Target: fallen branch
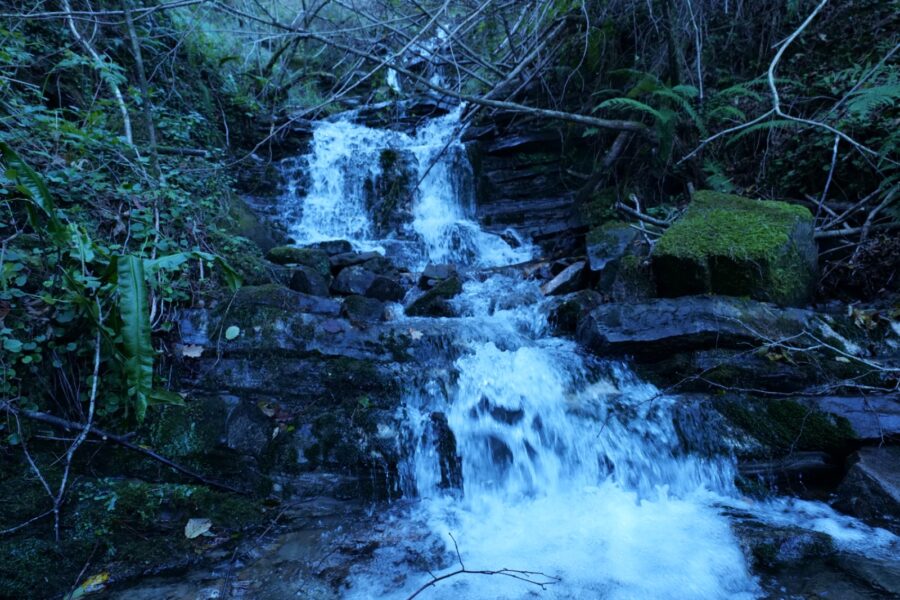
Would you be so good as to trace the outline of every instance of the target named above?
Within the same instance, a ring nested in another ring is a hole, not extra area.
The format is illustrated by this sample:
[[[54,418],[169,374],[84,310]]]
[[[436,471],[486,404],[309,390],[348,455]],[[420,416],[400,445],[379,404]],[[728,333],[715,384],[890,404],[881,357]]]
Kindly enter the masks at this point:
[[[48,424],[67,431],[87,431],[89,435],[93,435],[105,441],[110,441],[125,448],[142,454],[179,472],[212,487],[244,495],[248,492],[208,478],[169,459],[150,449],[131,442],[126,437],[110,433],[93,425],[86,429],[84,424],[71,421],[42,412],[22,409],[17,408],[8,402],[1,402],[0,411],[16,416]]]
[[[412,600],[429,588],[434,586],[439,582],[460,575],[498,575],[512,578],[540,587],[543,591],[549,586],[560,582],[561,578],[538,572],[503,568],[498,570],[471,570],[466,568],[462,560],[458,545],[451,532],[450,537],[453,541],[456,555],[461,568],[454,571],[438,576],[431,574],[432,580],[424,584],[409,596],[406,600]]]

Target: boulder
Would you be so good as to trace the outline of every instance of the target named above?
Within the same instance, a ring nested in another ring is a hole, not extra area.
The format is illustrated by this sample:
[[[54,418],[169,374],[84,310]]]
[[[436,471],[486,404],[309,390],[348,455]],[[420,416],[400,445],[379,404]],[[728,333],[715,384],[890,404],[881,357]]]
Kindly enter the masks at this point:
[[[358,265],[345,268],[339,272],[331,286],[331,291],[337,294],[346,295],[365,295],[367,291],[374,281],[377,275],[361,266]]]
[[[274,424],[268,419],[256,405],[249,401],[243,399],[232,411],[227,420],[226,427],[226,443],[229,448],[241,454],[256,456],[262,455],[269,442]]]
[[[324,250],[316,248],[304,248],[293,246],[280,246],[271,249],[267,254],[267,257],[271,262],[282,265],[293,264],[307,266],[317,271],[324,277],[330,276],[331,268],[328,255]]]
[[[307,245],[309,246],[306,247],[324,250],[328,256],[331,257],[341,254],[351,253],[353,249],[351,242],[344,240],[327,240]]]
[[[692,203],[678,221],[669,228],[655,246],[653,256],[653,268],[660,295],[668,297],[708,293],[748,297],[790,306],[808,303],[815,290],[817,267],[817,252],[812,215],[806,208],[780,202],[760,201],[708,191],[694,193]]]
[[[364,294],[368,297],[387,302],[397,302],[402,301],[405,295],[406,291],[400,283],[391,278],[378,275],[375,278]]]
[[[358,295],[350,295],[345,298],[341,307],[341,316],[353,321],[380,321],[384,319],[385,311],[385,306],[383,302],[377,299]]]
[[[858,517],[874,521],[900,534],[900,447],[894,446],[861,448],[851,459],[852,465],[838,489],[835,505],[838,509]]]
[[[372,251],[360,252],[354,252],[350,252],[342,253],[331,256],[329,260],[332,270],[336,272],[346,267],[357,265],[361,264],[369,260],[382,257],[380,253]]]
[[[289,286],[292,290],[306,294],[322,297],[329,297],[330,276],[326,279],[322,274],[310,267],[299,265],[293,271],[291,277]]]
[[[577,291],[583,287],[586,261],[578,261],[567,267],[549,281],[545,283],[541,286],[541,290],[544,295],[561,295]]]
[[[455,265],[449,264],[437,264],[429,263],[421,273],[418,283],[423,289],[430,289],[440,282],[449,278],[457,274],[457,269]]]
[[[462,291],[462,282],[457,276],[453,276],[438,284],[407,306],[405,311],[408,316],[420,316],[443,317],[453,316],[454,312],[448,301]]]
[[[778,340],[808,332],[814,334],[838,348],[852,347],[851,342],[837,334],[831,325],[837,326],[837,320],[833,317],[798,308],[781,308],[772,304],[738,298],[715,296],[692,296],[677,298],[663,298],[635,303],[619,302],[602,304],[588,313],[579,323],[577,337],[579,341],[597,352],[609,353],[633,354],[637,357],[666,358],[673,353],[709,349],[739,349],[746,350],[763,345],[768,340]]]

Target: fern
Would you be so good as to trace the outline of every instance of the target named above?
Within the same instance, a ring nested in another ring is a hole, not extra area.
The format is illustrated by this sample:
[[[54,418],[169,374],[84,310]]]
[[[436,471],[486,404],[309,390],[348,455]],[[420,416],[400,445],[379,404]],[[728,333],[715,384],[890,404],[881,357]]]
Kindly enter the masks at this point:
[[[619,97],[621,98],[613,98],[602,102],[595,107],[592,112],[604,109],[619,110],[634,110],[652,115],[658,122],[663,122],[667,119],[664,114],[645,103],[629,98]]]
[[[780,128],[797,127],[802,126],[802,124],[792,120],[784,119],[775,119],[773,120],[759,123],[746,128],[736,133],[726,142],[726,146],[731,146],[742,138],[752,133],[762,130],[776,129]]]
[[[851,95],[852,99],[848,101],[848,108],[853,115],[863,118],[868,118],[876,111],[882,108],[893,107],[900,96],[900,83],[890,83],[858,90]]]
[[[706,115],[708,120],[723,120],[732,119],[738,121],[744,121],[748,119],[745,112],[733,106],[725,105],[711,109]]]
[[[675,91],[676,87],[671,89],[660,89],[653,92],[653,95],[670,99],[682,109],[690,118],[703,137],[708,137],[708,132],[703,120],[694,108],[690,101]],[[686,87],[684,86],[675,86],[678,87]]]

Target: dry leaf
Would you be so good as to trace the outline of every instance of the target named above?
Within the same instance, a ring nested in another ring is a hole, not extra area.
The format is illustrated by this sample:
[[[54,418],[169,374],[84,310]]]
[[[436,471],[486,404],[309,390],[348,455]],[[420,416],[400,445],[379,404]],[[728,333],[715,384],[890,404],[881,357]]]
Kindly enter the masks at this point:
[[[211,527],[211,520],[206,518],[191,518],[185,526],[184,533],[188,539],[194,539],[208,532]]]
[[[421,331],[411,328],[410,327],[409,332],[410,337],[413,341],[417,341],[422,338],[424,334]]]
[[[203,347],[199,345],[186,345],[182,347],[182,356],[189,358],[200,358],[203,352]]]

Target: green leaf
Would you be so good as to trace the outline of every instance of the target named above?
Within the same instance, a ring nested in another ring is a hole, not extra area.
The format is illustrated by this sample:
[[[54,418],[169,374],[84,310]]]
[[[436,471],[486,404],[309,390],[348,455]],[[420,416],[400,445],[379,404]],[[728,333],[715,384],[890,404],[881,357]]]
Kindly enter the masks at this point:
[[[239,336],[241,331],[239,327],[233,325],[228,327],[225,332],[225,336],[226,340],[232,340]]]
[[[9,352],[16,353],[21,352],[23,346],[22,342],[16,339],[12,338],[4,338],[3,341],[3,349]]]
[[[644,112],[651,115],[659,121],[664,121],[665,117],[662,113],[646,104],[630,98],[613,98],[602,102],[595,107],[593,112],[603,109],[624,110],[635,110],[640,112]]]
[[[126,255],[118,257],[118,281],[119,311],[122,323],[122,339],[125,362],[125,371],[130,395],[134,400],[135,415],[138,421],[142,421],[145,415],[152,389],[154,356],[151,339],[151,331],[143,262],[141,258],[131,255]]]

